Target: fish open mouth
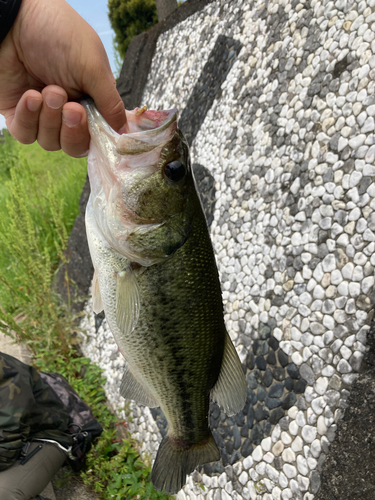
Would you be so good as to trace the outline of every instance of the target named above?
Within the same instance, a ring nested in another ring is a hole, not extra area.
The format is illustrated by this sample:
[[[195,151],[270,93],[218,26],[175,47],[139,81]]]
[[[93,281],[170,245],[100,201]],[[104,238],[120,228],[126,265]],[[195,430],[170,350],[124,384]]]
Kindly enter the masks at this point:
[[[126,111],[127,124],[122,132],[127,134],[132,133],[140,133],[145,132],[147,133],[158,134],[170,126],[173,122],[177,120],[177,109],[165,110],[147,110],[147,106],[140,108],[136,108],[132,111]]]
[[[110,127],[96,108],[94,102],[91,98],[85,98],[81,102],[87,112],[90,132],[92,140],[95,136],[99,137],[98,142],[102,149],[108,153],[111,148],[115,149],[114,153],[120,155],[137,155],[151,151],[171,140],[177,128],[177,119],[178,113],[176,109],[166,110],[147,110],[146,105],[142,108],[136,108],[132,111],[126,111],[127,122],[119,134]]]
[[[177,127],[177,109],[159,111],[149,110],[145,107],[140,109],[138,108],[132,111],[126,111],[127,123],[124,129],[126,131],[119,136],[116,145],[116,150],[119,155],[136,155],[148,152],[168,142],[172,137]]]

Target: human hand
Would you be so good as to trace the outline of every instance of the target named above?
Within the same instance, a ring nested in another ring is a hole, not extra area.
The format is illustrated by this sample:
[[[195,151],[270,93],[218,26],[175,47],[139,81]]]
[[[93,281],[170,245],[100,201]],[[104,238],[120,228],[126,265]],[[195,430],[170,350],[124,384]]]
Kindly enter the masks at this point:
[[[93,98],[97,108],[109,124],[118,132],[126,123],[124,106],[116,89],[116,83],[111,70],[105,50],[97,34],[65,0],[23,0],[17,17],[11,29],[0,46],[0,113],[4,115],[9,132],[21,143],[30,144],[36,140],[45,149],[51,151],[62,149],[68,154],[75,157],[86,156],[89,145],[89,137],[86,113],[83,107],[77,102],[71,102],[86,93]]]

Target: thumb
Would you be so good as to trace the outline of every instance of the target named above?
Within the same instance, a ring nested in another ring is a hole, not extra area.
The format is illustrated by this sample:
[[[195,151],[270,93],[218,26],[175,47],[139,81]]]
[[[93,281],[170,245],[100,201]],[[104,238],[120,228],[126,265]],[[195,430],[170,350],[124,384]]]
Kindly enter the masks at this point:
[[[107,63],[101,72],[96,71],[94,76],[89,81],[88,85],[84,85],[85,92],[93,99],[98,110],[110,126],[117,132],[126,124],[126,119],[125,108],[121,98],[116,88],[116,81],[110,69],[109,63],[107,58]]]

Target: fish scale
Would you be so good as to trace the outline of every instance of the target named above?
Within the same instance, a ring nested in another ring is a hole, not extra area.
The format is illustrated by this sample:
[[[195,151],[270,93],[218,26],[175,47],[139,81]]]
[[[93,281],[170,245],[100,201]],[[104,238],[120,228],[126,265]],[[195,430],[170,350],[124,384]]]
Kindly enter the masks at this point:
[[[197,433],[207,435],[207,421],[209,398],[209,393],[217,379],[221,365],[226,330],[223,321],[220,287],[214,258],[210,242],[206,236],[207,232],[203,214],[201,210],[193,226],[203,226],[206,231],[197,231],[199,245],[192,237],[165,263],[152,266],[145,271],[138,280],[142,298],[140,319],[134,333],[145,337],[150,335],[148,330],[152,327],[154,331],[165,331],[163,337],[157,333],[154,342],[158,359],[157,366],[162,375],[158,377],[153,373],[155,390],[168,402],[162,406],[173,435],[177,430],[181,439],[188,441],[193,440],[183,434],[184,420],[181,415],[179,398],[189,407],[189,411],[194,417],[194,428]],[[164,294],[167,303],[162,303],[158,294],[160,289]],[[151,349],[148,360],[154,363],[154,353]],[[166,386],[164,373],[168,373],[169,386]],[[176,358],[180,358],[184,362],[176,364]],[[183,297],[192,297],[187,304]]]

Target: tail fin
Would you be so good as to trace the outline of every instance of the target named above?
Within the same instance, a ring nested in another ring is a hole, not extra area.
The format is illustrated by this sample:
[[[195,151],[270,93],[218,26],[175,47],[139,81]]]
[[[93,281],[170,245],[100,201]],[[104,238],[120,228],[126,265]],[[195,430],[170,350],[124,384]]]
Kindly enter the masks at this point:
[[[155,488],[160,491],[164,490],[165,494],[175,494],[183,487],[186,482],[186,476],[192,472],[199,465],[220,460],[220,453],[210,431],[210,435],[207,441],[189,446],[184,446],[169,436],[164,437],[160,445],[152,471],[151,480]]]

